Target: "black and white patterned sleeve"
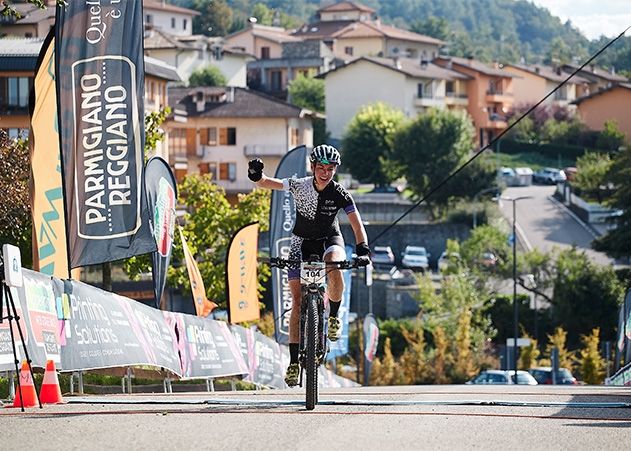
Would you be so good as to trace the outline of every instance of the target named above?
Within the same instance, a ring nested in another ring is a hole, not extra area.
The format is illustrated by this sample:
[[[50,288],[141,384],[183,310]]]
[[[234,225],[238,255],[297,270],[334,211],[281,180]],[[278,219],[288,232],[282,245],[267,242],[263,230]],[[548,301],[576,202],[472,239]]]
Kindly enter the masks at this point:
[[[338,207],[343,208],[347,215],[357,211],[355,203],[353,198],[351,194],[340,184],[336,184],[335,186],[338,199],[337,198]]]

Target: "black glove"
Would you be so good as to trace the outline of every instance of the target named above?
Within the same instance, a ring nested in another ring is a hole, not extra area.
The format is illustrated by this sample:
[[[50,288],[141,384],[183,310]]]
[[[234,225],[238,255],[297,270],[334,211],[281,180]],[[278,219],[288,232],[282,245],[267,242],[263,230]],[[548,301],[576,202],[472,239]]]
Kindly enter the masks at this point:
[[[356,246],[355,252],[358,257],[365,256],[370,256],[371,252],[371,251],[368,245],[364,242],[360,243],[359,242]]]
[[[257,158],[258,159],[253,159],[248,162],[248,178],[254,182],[258,182],[262,177],[264,165],[261,159]]]

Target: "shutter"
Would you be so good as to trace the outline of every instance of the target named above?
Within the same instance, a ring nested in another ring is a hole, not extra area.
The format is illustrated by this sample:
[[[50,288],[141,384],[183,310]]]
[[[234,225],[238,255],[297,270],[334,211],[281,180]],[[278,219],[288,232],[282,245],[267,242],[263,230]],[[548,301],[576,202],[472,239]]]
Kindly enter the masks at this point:
[[[192,128],[186,128],[186,143],[187,155],[192,156],[196,156],[197,142],[197,130]]]
[[[228,167],[228,163],[220,163],[219,168],[219,180],[228,180],[229,174]]]
[[[209,141],[208,138],[208,129],[206,128],[202,128],[200,131],[200,144],[205,145],[207,145]]]
[[[219,144],[222,145],[227,145],[228,143],[228,132],[227,128],[220,128],[219,131]]]

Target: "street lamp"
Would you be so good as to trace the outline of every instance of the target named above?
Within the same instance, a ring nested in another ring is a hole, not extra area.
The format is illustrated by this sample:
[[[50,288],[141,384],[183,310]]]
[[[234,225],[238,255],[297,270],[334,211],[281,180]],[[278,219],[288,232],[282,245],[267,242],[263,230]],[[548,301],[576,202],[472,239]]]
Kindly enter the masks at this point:
[[[513,356],[513,362],[515,382],[518,385],[517,370],[517,354],[518,320],[519,312],[518,314],[517,295],[516,252],[516,205],[517,201],[532,198],[532,196],[521,196],[516,198],[504,197],[500,197],[500,199],[512,202],[512,233],[513,267],[512,277],[513,279],[513,307],[514,321]]]

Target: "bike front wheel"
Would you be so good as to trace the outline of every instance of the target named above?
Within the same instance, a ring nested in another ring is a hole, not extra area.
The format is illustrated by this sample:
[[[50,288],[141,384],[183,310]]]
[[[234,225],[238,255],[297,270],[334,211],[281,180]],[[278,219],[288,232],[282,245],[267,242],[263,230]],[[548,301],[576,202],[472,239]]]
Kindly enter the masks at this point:
[[[318,314],[317,297],[314,295],[309,295],[306,299],[308,303],[307,307],[306,324],[306,357],[305,361],[306,383],[306,410],[313,410],[317,404],[318,394],[318,372],[317,357],[318,335]]]

